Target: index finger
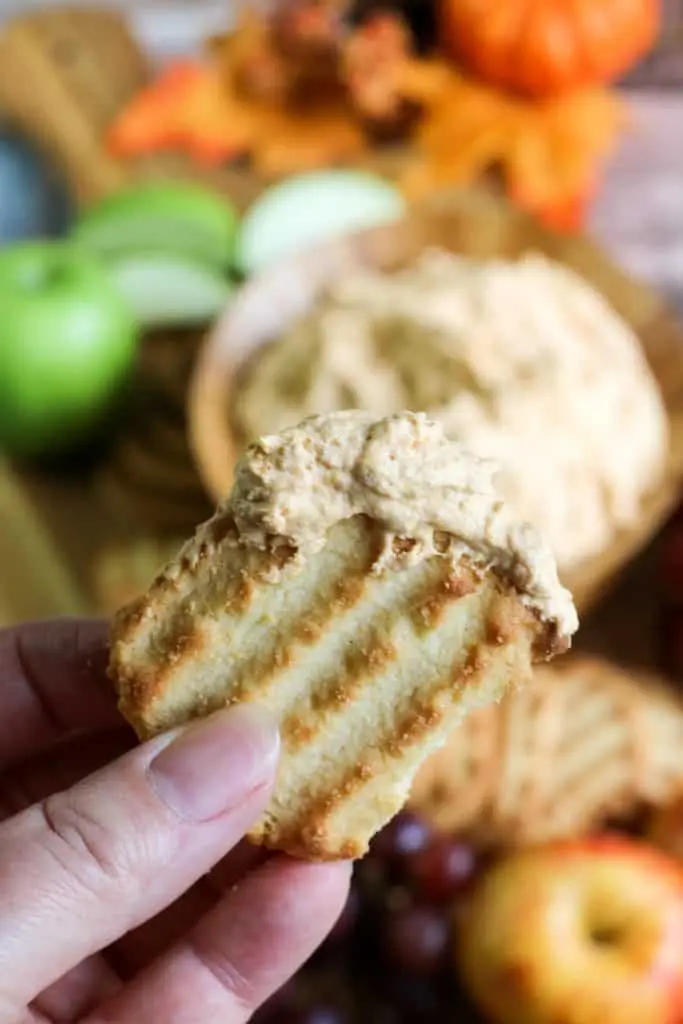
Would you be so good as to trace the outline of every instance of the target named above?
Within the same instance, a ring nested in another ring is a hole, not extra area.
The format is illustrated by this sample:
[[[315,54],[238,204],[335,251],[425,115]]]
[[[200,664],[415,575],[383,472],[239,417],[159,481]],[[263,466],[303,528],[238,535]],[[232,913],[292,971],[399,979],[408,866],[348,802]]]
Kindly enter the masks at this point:
[[[64,737],[75,732],[98,730],[122,723],[113,689],[106,680],[107,626],[104,621],[85,619],[54,619],[0,630],[0,688],[3,714],[0,718],[0,767],[19,759],[34,755]]]

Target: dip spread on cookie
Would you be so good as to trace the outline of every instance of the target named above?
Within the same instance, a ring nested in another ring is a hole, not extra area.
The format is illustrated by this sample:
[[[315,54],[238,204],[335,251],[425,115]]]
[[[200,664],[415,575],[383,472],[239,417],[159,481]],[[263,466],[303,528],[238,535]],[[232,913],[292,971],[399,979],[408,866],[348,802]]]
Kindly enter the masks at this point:
[[[380,418],[359,410],[324,414],[250,445],[238,466],[232,489],[211,520],[201,525],[145,592],[117,613],[112,624],[108,673],[118,692],[119,708],[142,739],[228,707],[261,705],[273,718],[281,738],[277,772],[262,813],[246,836],[252,843],[310,860],[351,860],[365,855],[373,835],[406,804],[417,772],[470,713],[531,682],[535,666],[567,651],[578,622],[570,594],[560,586],[551,550],[533,528],[520,523],[496,493],[493,465],[466,451],[423,413],[402,413]]]
[[[470,259],[432,250],[410,267],[392,274],[360,270],[336,282],[321,297],[313,309],[252,361],[236,392],[231,414],[237,435],[244,442],[298,422],[304,416],[347,408],[363,408],[380,417],[405,409],[426,410],[452,438],[501,465],[498,487],[520,518],[534,522],[547,537],[563,570],[604,548],[618,528],[636,518],[643,495],[659,481],[668,451],[668,427],[662,400],[636,337],[602,298],[577,273],[536,254],[517,261]]]
[[[463,555],[486,569],[491,567],[507,578],[544,620],[556,622],[561,635],[570,636],[579,625],[570,593],[560,585],[551,548],[534,528],[515,519],[495,488],[496,464],[472,454],[446,436],[442,426],[421,413],[406,412],[379,419],[364,411],[343,411],[309,418],[296,426],[251,444],[238,464],[233,489],[226,508],[233,517],[242,542],[264,549],[279,539],[293,546],[301,560],[323,548],[329,530],[337,523],[357,515],[368,516],[385,532],[376,570],[410,564],[438,553],[458,561]],[[395,545],[395,539],[411,543]]]

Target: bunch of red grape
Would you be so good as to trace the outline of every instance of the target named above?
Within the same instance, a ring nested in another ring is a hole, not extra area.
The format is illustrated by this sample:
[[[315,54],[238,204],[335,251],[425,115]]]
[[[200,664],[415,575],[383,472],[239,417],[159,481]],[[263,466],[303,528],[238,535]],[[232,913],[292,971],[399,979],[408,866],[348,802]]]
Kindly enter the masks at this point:
[[[460,840],[435,834],[420,818],[404,811],[377,836],[367,857],[357,865],[347,905],[328,940],[290,985],[277,994],[256,1018],[258,1024],[437,1024],[455,1018],[462,1024],[482,1024],[458,987],[453,964],[453,922],[457,907],[480,866],[472,847]]]

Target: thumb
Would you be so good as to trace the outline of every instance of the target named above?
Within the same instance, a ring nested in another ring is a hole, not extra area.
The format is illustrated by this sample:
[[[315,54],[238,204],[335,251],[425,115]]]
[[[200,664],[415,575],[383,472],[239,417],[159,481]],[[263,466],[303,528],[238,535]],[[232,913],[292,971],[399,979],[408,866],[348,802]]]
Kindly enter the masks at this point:
[[[0,826],[0,1019],[8,1019],[71,968],[164,908],[195,882],[237,843],[265,806],[275,770],[279,744],[275,724],[260,707],[244,706],[218,714],[180,731],[154,739],[71,788],[34,806]]]

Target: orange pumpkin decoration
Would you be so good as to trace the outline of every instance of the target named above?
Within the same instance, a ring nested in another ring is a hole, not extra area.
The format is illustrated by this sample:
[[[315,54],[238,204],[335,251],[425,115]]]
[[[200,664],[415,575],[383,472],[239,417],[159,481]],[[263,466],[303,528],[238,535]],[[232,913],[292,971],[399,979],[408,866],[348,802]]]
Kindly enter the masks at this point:
[[[439,0],[442,44],[448,53],[485,80],[504,89],[532,96],[547,96],[575,88],[595,85],[613,80],[625,73],[652,45],[658,34],[661,18],[660,0]]]

